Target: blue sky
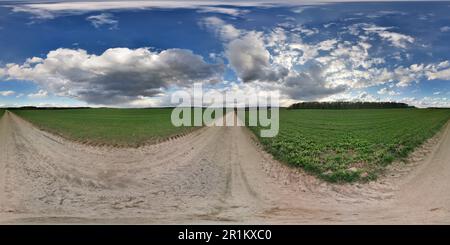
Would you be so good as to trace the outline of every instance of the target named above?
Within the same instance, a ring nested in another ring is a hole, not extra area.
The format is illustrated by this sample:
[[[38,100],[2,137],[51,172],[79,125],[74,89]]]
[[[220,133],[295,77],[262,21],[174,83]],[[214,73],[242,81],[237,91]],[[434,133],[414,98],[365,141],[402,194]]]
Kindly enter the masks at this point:
[[[240,90],[245,93],[256,90],[281,92],[283,105],[298,101],[337,101],[399,101],[422,107],[433,106],[450,106],[450,8],[450,2],[419,2],[311,3],[291,1],[283,3],[233,1],[228,3],[212,2],[179,2],[175,1],[157,2],[144,1],[128,2],[58,2],[44,3],[34,2],[7,2],[0,5],[0,106],[46,105],[63,106],[108,106],[129,107],[169,105],[172,91],[187,90],[196,82],[203,82],[210,91]]]

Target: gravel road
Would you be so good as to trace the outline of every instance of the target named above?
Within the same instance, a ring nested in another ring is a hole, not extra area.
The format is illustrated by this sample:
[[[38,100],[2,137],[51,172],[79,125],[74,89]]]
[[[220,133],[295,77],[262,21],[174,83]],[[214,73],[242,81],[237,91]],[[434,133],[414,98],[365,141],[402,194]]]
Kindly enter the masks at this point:
[[[278,162],[262,150],[253,136],[245,127],[204,127],[185,136],[172,139],[159,144],[133,148],[121,148],[89,146],[69,141],[40,130],[10,112],[6,112],[0,122],[0,223],[90,223],[211,224],[222,223],[255,224],[359,224],[403,224],[450,223],[450,126],[446,126],[440,133],[410,155],[408,164],[394,163],[379,180],[365,184],[360,183],[339,185],[326,183],[295,169]]]

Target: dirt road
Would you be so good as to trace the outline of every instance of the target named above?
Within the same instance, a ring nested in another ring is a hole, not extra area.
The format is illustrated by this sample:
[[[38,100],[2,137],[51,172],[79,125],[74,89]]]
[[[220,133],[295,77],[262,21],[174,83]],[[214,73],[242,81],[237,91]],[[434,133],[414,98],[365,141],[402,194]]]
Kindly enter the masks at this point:
[[[386,176],[370,184],[334,185],[325,183],[276,161],[260,149],[253,137],[245,127],[205,127],[186,136],[154,145],[133,149],[120,149],[104,147],[92,147],[68,141],[40,130],[7,111],[0,121],[0,223],[194,223],[198,224],[221,223],[243,223],[247,224],[278,223],[294,224],[349,223],[450,223],[450,126],[446,127],[440,134],[411,156],[411,163],[407,166],[393,165]]]

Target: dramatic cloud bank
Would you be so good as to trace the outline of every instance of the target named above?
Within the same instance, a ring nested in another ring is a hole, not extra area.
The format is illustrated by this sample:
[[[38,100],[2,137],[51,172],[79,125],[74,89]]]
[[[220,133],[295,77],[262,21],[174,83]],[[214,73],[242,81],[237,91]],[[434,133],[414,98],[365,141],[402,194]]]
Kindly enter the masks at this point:
[[[404,87],[423,79],[433,80],[437,79],[450,80],[449,74],[450,70],[448,61],[437,64],[414,64],[408,67],[399,66],[393,69],[384,68],[385,61],[384,57],[377,57],[370,54],[371,45],[368,41],[370,35],[375,34],[395,47],[402,50],[415,41],[413,37],[387,30],[393,29],[391,28],[365,24],[354,25],[348,28],[348,33],[358,37],[356,41],[339,41],[335,39],[330,39],[311,44],[304,42],[302,36],[306,32],[294,30],[305,29],[300,25],[284,24],[268,32],[261,32],[241,30],[216,17],[208,17],[201,24],[206,26],[224,42],[224,54],[230,65],[242,82],[247,83],[256,82],[261,87],[267,90],[279,90],[290,99],[299,100],[310,100],[319,99],[351,89],[360,89],[392,82],[396,83],[396,87]],[[385,93],[383,89],[379,94],[398,95],[398,93],[391,91]]]
[[[223,64],[207,64],[202,57],[194,54],[190,51],[181,49],[171,49],[158,52],[154,52],[146,48],[135,49],[121,48],[107,49],[102,55],[88,54],[85,50],[59,49],[49,52],[45,58],[36,57],[29,59],[23,64],[8,64],[0,73],[8,79],[27,80],[36,82],[43,88],[59,96],[66,96],[79,99],[89,103],[111,105],[132,101],[138,98],[158,95],[171,86],[186,87],[195,82],[217,82],[223,71]],[[43,90],[33,97],[40,97],[48,95]]]
[[[400,101],[420,106],[450,106],[450,58],[448,44],[450,37],[448,10],[450,5],[442,3],[378,3],[374,4],[344,3],[321,4],[295,1],[232,1],[226,4],[212,1],[130,1],[126,3],[118,1],[101,2],[72,2],[8,4],[0,7],[6,15],[4,24],[0,23],[0,46],[7,47],[0,54],[0,102],[9,101],[39,103],[58,103],[68,98],[73,102],[88,105],[129,106],[164,106],[170,104],[170,95],[177,90],[189,90],[194,82],[202,82],[206,91],[221,93],[232,90],[248,93],[258,91],[262,93],[280,92],[283,106],[293,102],[315,100]]]

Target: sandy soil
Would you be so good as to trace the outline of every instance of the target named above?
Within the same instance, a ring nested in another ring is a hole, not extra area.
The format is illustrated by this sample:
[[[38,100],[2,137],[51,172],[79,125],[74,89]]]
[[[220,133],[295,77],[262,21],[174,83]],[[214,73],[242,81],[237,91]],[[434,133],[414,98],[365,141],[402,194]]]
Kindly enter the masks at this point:
[[[0,123],[0,223],[143,223],[208,224],[212,223],[277,224],[328,224],[333,223],[392,224],[450,223],[450,126],[446,126],[444,130],[410,156],[410,164],[395,163],[387,170],[387,174],[377,181],[366,184],[350,184],[342,185],[328,184],[302,172],[279,163],[261,149],[251,133],[244,127],[205,127],[183,137],[140,148],[120,149],[88,146],[72,142],[39,130],[10,112],[6,112]]]

